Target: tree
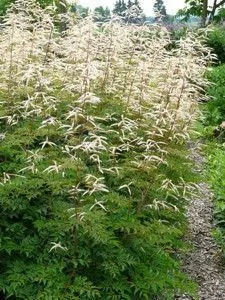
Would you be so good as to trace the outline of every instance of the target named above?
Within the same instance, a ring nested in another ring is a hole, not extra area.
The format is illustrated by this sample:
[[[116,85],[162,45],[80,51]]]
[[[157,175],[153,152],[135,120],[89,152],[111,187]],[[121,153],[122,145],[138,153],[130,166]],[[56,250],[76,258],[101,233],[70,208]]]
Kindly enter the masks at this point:
[[[140,5],[139,0],[133,0],[135,1],[128,0],[127,7],[128,9],[132,7],[133,6],[135,6],[139,9],[143,11]]]
[[[84,18],[88,16],[89,8],[87,7],[83,7],[82,5],[74,4],[72,5],[71,6],[71,11],[79,15],[79,17]]]
[[[114,14],[119,16],[124,17],[125,22],[127,23],[131,23],[140,24],[144,22],[145,21],[145,17],[143,13],[143,10],[140,5],[139,0],[133,0],[135,1],[129,0],[128,0],[127,4],[124,0],[118,0],[115,4],[113,11]]]
[[[113,11],[114,14],[120,16],[120,17],[124,17],[125,15],[126,9],[127,11],[127,6],[125,2],[123,1],[125,0],[120,0],[116,1]]]
[[[139,0],[134,0],[133,6],[134,4],[138,9],[142,10],[142,9],[140,5]]]
[[[159,22],[163,22],[167,21],[168,17],[165,5],[163,0],[156,0],[154,4],[153,9],[155,13],[155,21]]]
[[[133,6],[133,2],[130,0],[128,0],[127,8],[129,9],[130,8]]]
[[[142,24],[144,23],[146,19],[144,14],[143,13],[143,9],[142,9],[138,0],[133,1],[135,2],[129,1],[128,1],[126,13],[126,21],[127,23]]]
[[[108,7],[104,8],[103,6],[99,6],[94,9],[94,20],[98,22],[104,22],[110,19],[111,15],[110,10]]]
[[[214,0],[212,4],[211,5],[211,1],[207,0],[184,0],[187,5],[184,9],[179,10],[177,15],[179,16],[183,16],[185,18],[182,20],[187,20],[192,16],[197,16],[201,18],[200,25],[203,27],[208,25],[214,21],[219,11],[223,6],[225,4],[225,0]]]

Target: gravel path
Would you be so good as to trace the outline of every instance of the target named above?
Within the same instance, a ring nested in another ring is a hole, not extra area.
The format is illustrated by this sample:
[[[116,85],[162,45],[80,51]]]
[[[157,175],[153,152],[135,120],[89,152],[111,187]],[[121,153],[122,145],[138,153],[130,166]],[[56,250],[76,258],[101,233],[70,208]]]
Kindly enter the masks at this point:
[[[212,215],[213,213],[213,195],[206,183],[199,183],[199,194],[198,198],[195,198],[190,201],[187,215],[189,222],[189,226],[190,230],[188,238],[193,245],[193,251],[187,255],[184,261],[184,271],[194,280],[199,284],[199,299],[204,300],[225,300],[225,271],[222,266],[222,257],[220,248],[216,244],[211,234],[213,227]],[[204,160],[201,154],[201,146],[199,142],[190,145],[191,159],[194,160],[196,167],[196,172],[201,172],[204,164]],[[191,297],[185,295],[176,299],[194,299]]]

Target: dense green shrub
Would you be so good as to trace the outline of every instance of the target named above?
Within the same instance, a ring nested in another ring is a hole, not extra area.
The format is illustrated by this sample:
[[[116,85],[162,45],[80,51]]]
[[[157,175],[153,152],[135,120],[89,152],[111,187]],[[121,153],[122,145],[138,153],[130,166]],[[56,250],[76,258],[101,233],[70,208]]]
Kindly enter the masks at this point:
[[[69,157],[63,139],[63,129],[59,130],[57,125],[49,125],[40,129],[41,123],[40,117],[24,121],[10,129],[7,124],[1,126],[1,130],[8,133],[0,146],[2,182],[0,193],[1,221],[1,271],[0,288],[8,295],[15,295],[16,299],[80,299],[131,299],[132,295],[136,295],[136,299],[152,299],[157,295],[167,295],[166,300],[177,290],[188,290],[187,278],[179,271],[179,265],[174,256],[174,250],[183,248],[181,239],[185,228],[185,220],[183,213],[185,200],[180,197],[178,202],[176,198],[179,192],[172,184],[179,184],[180,179],[189,180],[188,173],[184,174],[181,162],[185,163],[183,148],[176,147],[168,159],[169,165],[161,164],[158,173],[154,164],[140,161],[140,166],[136,165],[137,157],[144,155],[143,147],[138,145],[138,140],[143,142],[149,138],[146,132],[151,124],[142,116],[131,111],[124,114],[124,120],[120,112],[126,111],[122,104],[114,100],[112,104],[105,100],[95,107],[87,107],[86,115],[97,120],[95,130],[85,117],[79,122],[82,126],[78,135],[69,137],[69,145],[79,144],[85,139],[86,143],[94,139],[87,132],[97,135],[101,131],[103,146],[108,142],[108,147],[117,149],[114,154],[106,151],[97,155],[81,149],[76,152],[76,158]],[[123,120],[139,126],[131,134],[127,133],[125,138],[133,138],[132,152],[118,149],[121,145],[117,127]],[[66,106],[60,104],[53,116],[59,120],[66,121],[62,118]],[[47,145],[41,151],[39,146],[42,141],[46,140],[46,136],[57,145]],[[164,183],[171,185],[171,190],[161,187],[163,178],[172,181]],[[99,178],[98,155],[103,169]],[[24,164],[28,165],[28,170],[18,171],[24,168]],[[112,166],[118,166],[118,176],[115,170]],[[63,104],[71,103],[71,98]],[[95,181],[97,186],[92,187]],[[64,149],[64,155],[60,149]]]
[[[208,33],[208,38],[206,43],[208,47],[212,48],[213,53],[216,54],[218,59],[218,63],[225,63],[225,30],[223,27],[219,27],[219,26],[217,27],[213,27]]]
[[[207,78],[211,83],[206,90],[207,95],[209,98],[207,102],[203,104],[203,128],[201,128],[202,136],[205,139],[206,145],[205,151],[207,159],[207,175],[213,191],[215,200],[214,221],[215,225],[216,225],[213,233],[215,238],[222,249],[225,256],[225,183],[225,154],[224,150],[225,132],[224,124],[225,116],[225,65],[221,65],[210,69],[207,73]]]
[[[207,78],[211,83],[206,90],[207,95],[209,99],[204,107],[205,125],[210,125],[215,126],[221,124],[225,119],[225,65],[222,65],[217,67],[211,68],[210,69],[206,74]]]
[[[165,47],[169,41],[168,31],[153,28],[150,35],[148,26],[125,26],[115,22],[103,24],[101,28],[88,17],[82,20],[74,20],[68,13],[67,30],[62,37],[55,27],[54,13],[50,10],[41,10],[32,0],[24,1],[17,0],[16,7],[6,17],[0,33],[0,129],[0,290],[7,297],[18,299],[138,299],[173,299],[174,293],[186,291],[193,292],[194,287],[181,271],[177,253],[185,250],[182,238],[186,229],[184,213],[189,194],[194,188],[190,182],[194,179],[189,171],[190,167],[185,146],[198,112],[197,98],[204,82],[202,78],[207,62],[201,54],[207,50],[193,35],[181,41],[175,50],[166,52]]]
[[[208,158],[207,171],[207,175],[212,187],[215,199],[214,222],[216,226],[213,233],[215,238],[222,249],[225,256],[225,159],[224,144],[218,144],[215,140],[208,143],[206,149],[206,154]]]

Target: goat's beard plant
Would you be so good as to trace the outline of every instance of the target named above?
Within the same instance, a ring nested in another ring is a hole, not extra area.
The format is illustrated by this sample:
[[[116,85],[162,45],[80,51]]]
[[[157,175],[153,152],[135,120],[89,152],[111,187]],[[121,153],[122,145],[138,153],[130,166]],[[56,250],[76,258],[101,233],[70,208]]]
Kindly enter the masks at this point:
[[[32,1],[16,1],[15,5],[9,10],[1,26],[0,39],[0,84],[1,104],[0,113],[1,129],[0,160],[1,184],[0,191],[1,223],[0,290],[7,296],[23,299],[154,299],[158,294],[168,300],[175,292],[190,290],[192,285],[180,270],[175,254],[182,246],[181,238],[185,229],[184,211],[188,196],[192,190],[186,157],[185,146],[198,112],[198,99],[202,88],[207,83],[201,78],[211,57],[209,52],[194,35],[178,42],[175,50],[166,51],[171,39],[164,28],[121,24],[113,20],[101,25],[93,22],[91,17],[80,20],[67,13],[67,29],[62,36],[58,33],[54,7],[42,10]]]

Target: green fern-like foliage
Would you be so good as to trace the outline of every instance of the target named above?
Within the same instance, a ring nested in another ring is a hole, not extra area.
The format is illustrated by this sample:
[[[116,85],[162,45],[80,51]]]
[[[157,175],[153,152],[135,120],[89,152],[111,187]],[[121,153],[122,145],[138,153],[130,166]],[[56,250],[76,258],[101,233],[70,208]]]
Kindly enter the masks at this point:
[[[2,173],[13,174],[10,182],[6,182],[0,189],[1,209],[1,266],[2,274],[0,284],[2,290],[8,295],[12,294],[19,299],[47,299],[51,297],[58,300],[64,297],[68,299],[130,299],[134,294],[137,299],[148,299],[162,293],[168,294],[185,287],[187,278],[180,272],[178,263],[174,257],[174,250],[183,247],[181,240],[185,226],[182,212],[184,203],[180,197],[179,203],[171,197],[171,204],[176,203],[177,207],[152,209],[154,197],[166,200],[168,190],[160,191],[161,178],[154,168],[144,166],[139,169],[130,162],[144,151],[134,143],[133,152],[121,151],[114,154],[103,152],[99,157],[106,170],[115,164],[121,169],[118,176],[112,171],[106,171],[104,183],[111,193],[100,192],[82,196],[70,194],[68,190],[71,185],[75,187],[80,183],[79,189],[86,189],[85,172],[97,177],[99,173],[98,166],[90,158],[90,154],[79,151],[78,159],[72,159],[60,151],[64,144],[60,130],[55,126],[39,129],[41,123],[39,118],[21,122],[8,132],[0,147]],[[100,120],[97,124],[100,130],[110,131],[112,121],[107,119],[105,114],[108,110],[108,101],[102,101],[101,105],[86,110]],[[27,170],[21,171],[31,155],[37,151],[46,134],[58,146],[52,147],[48,145],[38,152],[37,164],[38,172]],[[49,173],[44,171],[55,159],[61,166],[65,173]],[[114,123],[121,123],[121,103],[113,102]],[[119,135],[113,132],[106,135],[111,147],[116,147],[120,144]],[[69,138],[78,145],[89,133],[85,132]],[[161,175],[169,177],[173,172],[168,165],[161,165]],[[145,139],[144,130],[149,125],[140,121],[139,136]],[[64,106],[60,104],[57,108],[57,118],[62,118]],[[2,126],[2,131],[8,131],[8,125]],[[117,188],[124,183],[129,187]],[[83,127],[88,120],[83,119]],[[179,178],[182,173],[173,176]]]

